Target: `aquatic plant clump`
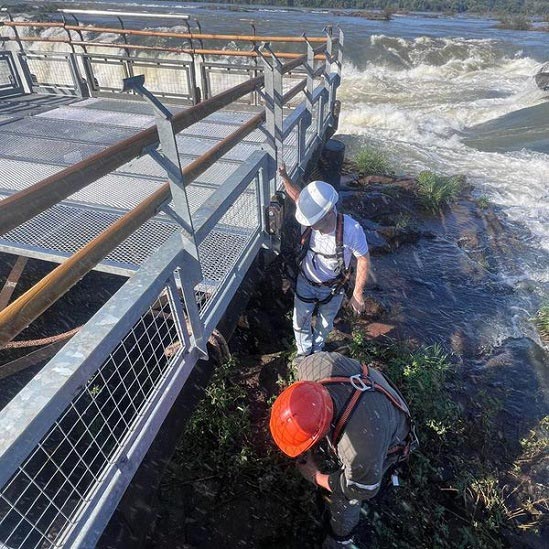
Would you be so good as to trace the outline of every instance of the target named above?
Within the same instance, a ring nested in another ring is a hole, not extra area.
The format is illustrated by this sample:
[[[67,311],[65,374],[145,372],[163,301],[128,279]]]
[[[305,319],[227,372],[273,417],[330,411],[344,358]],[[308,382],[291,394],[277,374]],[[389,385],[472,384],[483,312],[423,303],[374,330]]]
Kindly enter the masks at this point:
[[[361,175],[391,175],[394,171],[390,160],[384,153],[373,147],[365,147],[356,155],[355,160],[356,165]]]
[[[442,207],[454,201],[457,197],[462,189],[462,181],[460,177],[456,176],[449,177],[436,174],[430,171],[422,171],[417,178],[418,191],[418,195],[425,207],[431,211],[436,212],[440,211]]]
[[[534,321],[542,338],[543,339],[549,341],[549,304],[547,304],[542,306],[536,315]]]

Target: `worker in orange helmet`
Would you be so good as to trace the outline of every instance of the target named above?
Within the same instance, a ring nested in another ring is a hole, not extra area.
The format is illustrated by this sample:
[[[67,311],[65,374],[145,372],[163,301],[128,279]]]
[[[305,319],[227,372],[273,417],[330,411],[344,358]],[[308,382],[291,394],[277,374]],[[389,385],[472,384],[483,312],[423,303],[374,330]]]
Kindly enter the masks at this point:
[[[375,496],[381,487],[383,475],[392,466],[406,459],[417,444],[408,407],[398,390],[377,370],[337,353],[320,352],[304,358],[297,366],[298,381],[284,390],[273,404],[270,420],[270,430],[276,445],[289,457],[298,459],[296,466],[305,478],[329,493],[330,530],[322,549],[332,549],[350,546],[353,542],[353,532],[359,521],[362,502]],[[320,448],[334,459],[336,466],[332,472],[321,471],[312,454]]]

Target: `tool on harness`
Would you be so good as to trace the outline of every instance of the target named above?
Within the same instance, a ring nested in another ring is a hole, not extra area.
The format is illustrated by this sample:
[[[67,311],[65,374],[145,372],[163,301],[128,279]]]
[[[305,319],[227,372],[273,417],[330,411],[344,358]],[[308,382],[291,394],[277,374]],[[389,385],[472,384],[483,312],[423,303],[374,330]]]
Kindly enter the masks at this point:
[[[310,243],[313,227],[306,227],[301,236],[300,247],[300,251],[297,257],[298,269],[301,274],[309,284],[315,287],[330,287],[330,293],[327,297],[321,300],[314,298],[309,298],[299,295],[296,290],[296,296],[302,301],[306,303],[316,303],[323,305],[329,302],[333,297],[341,292],[351,275],[351,269],[346,269],[345,265],[343,240],[344,228],[344,215],[338,212],[336,222],[336,254],[326,254],[311,249]],[[313,254],[313,263],[316,255],[320,255],[327,259],[337,259],[337,265],[334,271],[336,277],[324,282],[315,282],[310,280],[305,274],[302,267],[303,261],[310,250]]]
[[[280,195],[276,194],[271,197],[269,205],[266,212],[267,230],[267,234],[280,238],[283,224],[283,204]]]
[[[350,384],[354,390],[351,394],[338,418],[334,422],[335,426],[331,438],[332,446],[336,448],[355,409],[365,393],[371,391],[378,391],[388,399],[392,405],[405,414],[409,425],[409,431],[404,443],[388,448],[387,456],[397,456],[398,463],[408,458],[410,451],[418,445],[418,440],[414,430],[413,422],[408,409],[405,405],[403,397],[398,390],[389,379],[385,377],[386,381],[397,394],[398,399],[391,393],[381,385],[372,380],[370,376],[369,366],[366,364],[362,364],[362,372],[348,377],[340,376],[336,376],[319,380],[319,383],[325,385],[339,383]]]

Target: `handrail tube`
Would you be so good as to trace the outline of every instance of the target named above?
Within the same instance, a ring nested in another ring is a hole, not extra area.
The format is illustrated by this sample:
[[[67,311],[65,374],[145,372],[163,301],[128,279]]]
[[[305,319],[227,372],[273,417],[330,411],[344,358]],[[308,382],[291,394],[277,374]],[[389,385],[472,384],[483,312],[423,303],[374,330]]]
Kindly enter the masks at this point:
[[[279,36],[244,35],[234,34],[194,33],[185,33],[165,31],[156,31],[132,29],[125,29],[106,27],[98,27],[91,25],[76,25],[66,24],[59,22],[28,22],[24,21],[10,22],[8,21],[3,24],[9,27],[61,27],[68,30],[72,30],[96,32],[142,36],[149,36],[190,39],[229,40],[256,42],[274,42],[303,43],[307,41],[314,43],[326,43],[327,39],[323,37]]]
[[[166,183],[97,236],[4,309],[0,313],[0,348],[10,341],[61,297],[84,276],[121,243],[149,219],[158,213],[159,209],[171,198],[170,185]],[[265,116],[264,112],[255,116],[208,151],[196,159],[182,170],[186,186],[204,172],[246,136],[257,128],[264,120]]]
[[[230,50],[176,48],[174,47],[150,46],[126,44],[83,41],[77,41],[59,38],[60,39],[27,37],[22,37],[18,39],[11,37],[0,37],[0,41],[40,42],[51,43],[61,43],[69,45],[75,45],[83,47],[88,47],[92,46],[115,49],[119,49],[141,51],[156,51],[192,55],[214,55],[228,57],[246,57],[253,58],[259,55],[254,51]],[[275,55],[281,59],[296,59],[301,58],[302,54],[289,52],[279,52]],[[320,60],[325,58],[319,54],[315,59]],[[271,53],[265,52],[266,57]]]
[[[285,105],[306,88],[307,80],[308,79],[304,78],[296,85],[287,92],[282,96],[282,105]]]
[[[137,134],[115,144],[17,193],[0,201],[0,235],[4,234],[100,178],[106,175],[142,154],[144,148],[158,144],[158,135],[156,125],[144,130]],[[238,85],[175,115],[173,119],[174,133],[179,132],[261,86],[264,78],[260,76]]]

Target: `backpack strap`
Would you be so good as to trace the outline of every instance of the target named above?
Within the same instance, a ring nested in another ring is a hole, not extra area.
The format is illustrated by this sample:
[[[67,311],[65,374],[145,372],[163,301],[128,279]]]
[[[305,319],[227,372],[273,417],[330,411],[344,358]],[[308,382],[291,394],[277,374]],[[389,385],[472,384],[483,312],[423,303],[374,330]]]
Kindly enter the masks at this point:
[[[344,226],[344,214],[337,212],[336,231],[336,256],[338,264],[337,269],[337,274],[341,276],[345,274],[344,248],[343,244]]]
[[[404,445],[399,445],[389,448],[388,455],[392,455],[399,452],[404,460],[408,455],[412,444],[415,440],[411,416],[399,392],[397,398],[381,385],[373,381],[369,374],[369,366],[363,362],[362,367],[362,372],[349,377],[340,376],[336,376],[319,380],[323,385],[338,383],[350,384],[355,390],[352,392],[335,423],[332,435],[332,443],[335,448],[340,440],[351,417],[362,397],[365,392],[372,391],[377,391],[382,393],[391,403],[391,404],[404,413],[410,425],[410,431]],[[389,384],[393,387],[392,383]]]

